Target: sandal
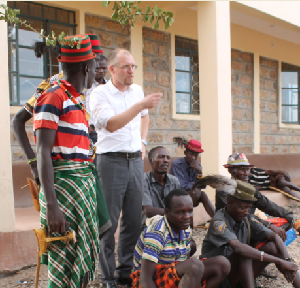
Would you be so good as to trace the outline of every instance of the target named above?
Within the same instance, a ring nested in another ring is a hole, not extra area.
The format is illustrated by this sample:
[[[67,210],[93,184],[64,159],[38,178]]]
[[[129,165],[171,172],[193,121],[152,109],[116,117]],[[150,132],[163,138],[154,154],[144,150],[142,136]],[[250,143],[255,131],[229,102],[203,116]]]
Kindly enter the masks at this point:
[[[275,273],[270,272],[266,269],[265,269],[261,272],[260,276],[262,276],[266,278],[273,279],[277,279],[278,275]]]

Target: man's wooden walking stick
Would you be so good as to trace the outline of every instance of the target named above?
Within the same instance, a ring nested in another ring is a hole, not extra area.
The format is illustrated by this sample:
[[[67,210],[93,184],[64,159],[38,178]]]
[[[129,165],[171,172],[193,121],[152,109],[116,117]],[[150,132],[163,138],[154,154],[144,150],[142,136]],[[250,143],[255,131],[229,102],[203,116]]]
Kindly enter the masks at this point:
[[[70,243],[75,243],[76,241],[76,235],[75,231],[70,231],[66,236],[54,237],[47,237],[47,231],[46,227],[43,227],[39,229],[33,229],[35,233],[37,239],[38,247],[38,256],[36,272],[35,284],[35,288],[38,288],[39,279],[39,275],[41,263],[41,257],[48,249],[49,243],[55,241],[64,241],[67,243],[72,242]]]

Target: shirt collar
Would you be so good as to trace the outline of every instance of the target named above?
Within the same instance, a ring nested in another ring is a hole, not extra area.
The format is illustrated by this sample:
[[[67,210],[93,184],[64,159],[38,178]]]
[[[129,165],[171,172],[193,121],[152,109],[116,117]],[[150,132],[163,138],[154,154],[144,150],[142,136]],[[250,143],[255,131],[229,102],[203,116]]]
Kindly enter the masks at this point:
[[[150,182],[152,183],[156,183],[156,182],[160,184],[153,173],[151,171],[150,173]],[[168,174],[165,174],[165,177],[166,181],[165,185],[170,184],[170,180],[169,179]]]
[[[163,218],[167,227],[168,230],[171,236],[172,240],[177,241],[178,243],[178,238],[176,233],[174,231],[170,226],[166,217],[165,215],[164,218]],[[180,230],[180,240],[183,240],[185,235],[184,232],[184,230]]]
[[[227,209],[227,205],[224,209],[224,215],[228,222],[229,226],[233,228],[236,224],[237,225],[241,227],[244,223],[245,220],[243,220],[243,221],[239,223],[234,220],[228,213],[226,210]]]
[[[113,84],[111,79],[107,82],[110,92],[113,94],[119,93],[117,92],[123,93],[127,91],[132,91],[133,87],[132,89],[132,85],[129,86],[129,89],[123,92],[117,89]]]
[[[186,169],[190,167],[186,161],[185,158],[186,157],[180,159],[180,164],[183,165],[184,168]]]

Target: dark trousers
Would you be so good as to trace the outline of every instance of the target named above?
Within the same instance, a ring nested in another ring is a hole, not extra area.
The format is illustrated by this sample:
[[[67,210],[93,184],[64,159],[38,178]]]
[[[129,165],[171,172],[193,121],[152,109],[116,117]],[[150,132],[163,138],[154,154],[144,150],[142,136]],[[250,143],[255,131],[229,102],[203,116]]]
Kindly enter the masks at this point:
[[[124,158],[110,156],[103,154],[97,154],[97,168],[108,210],[112,224],[112,228],[104,235],[100,242],[100,247],[99,262],[101,270],[101,282],[106,283],[115,282],[115,270],[118,278],[126,278],[130,276],[133,263],[133,257],[134,249],[141,232],[142,199],[143,183],[144,163],[140,157],[132,160],[128,160]],[[120,224],[120,232],[118,240],[118,258],[119,266],[116,268],[114,252],[115,244],[114,236],[118,222],[122,210],[122,216]]]

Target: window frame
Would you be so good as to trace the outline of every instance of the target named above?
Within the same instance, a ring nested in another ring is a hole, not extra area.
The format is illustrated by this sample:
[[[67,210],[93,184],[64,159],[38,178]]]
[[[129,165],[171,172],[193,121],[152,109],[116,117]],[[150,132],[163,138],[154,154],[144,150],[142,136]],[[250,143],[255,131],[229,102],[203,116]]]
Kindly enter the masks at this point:
[[[19,44],[19,23],[16,26],[15,38],[11,39],[7,38],[8,42],[8,50],[10,47],[11,43],[15,43],[16,47],[14,53],[16,53],[15,64],[16,70],[10,70],[8,65],[9,83],[9,92],[10,106],[24,106],[20,102],[20,78],[22,77],[38,79],[47,79],[52,76],[52,72],[51,53],[43,57],[43,76],[38,76],[23,74],[20,73],[19,56],[19,48],[29,49],[33,50],[34,49],[30,46]],[[23,1],[29,4],[41,5],[42,10],[42,18],[30,15],[30,5],[28,5],[28,15],[20,13],[18,16],[19,18],[27,20],[34,20],[39,21],[43,23],[43,28],[46,35],[50,34],[50,24],[56,24],[67,27],[73,28],[73,35],[76,34],[76,26],[77,28],[76,19],[76,12],[74,11],[58,7],[51,6],[29,1]],[[57,13],[58,9],[63,10],[68,12],[68,23],[57,21]],[[44,7],[55,9],[55,20],[47,19],[44,18]],[[10,83],[10,79],[11,75],[15,75],[16,79],[16,97],[13,97],[12,92],[12,86],[14,82]],[[18,9],[16,3],[18,1],[9,1],[14,3],[8,6],[14,9]],[[70,13],[73,13],[74,20],[74,24],[70,24]],[[9,33],[9,28],[12,27],[8,22],[7,27],[8,35]],[[32,96],[33,95],[28,95],[28,98]],[[48,65],[49,67],[49,73],[48,70]],[[45,42],[45,39],[42,40]]]
[[[287,125],[300,125],[300,67],[299,67],[295,65],[283,62],[281,62],[281,67],[280,74],[281,72],[280,83],[280,93],[281,99],[280,98],[281,107],[280,105],[281,113],[281,123]],[[282,72],[296,72],[298,73],[297,78],[298,84],[298,88],[283,88],[282,81]],[[287,104],[283,104],[283,93],[282,93],[284,89],[289,90],[294,89],[298,91],[298,104],[296,105]],[[298,107],[298,121],[283,121],[282,116],[283,112],[282,111],[283,107]],[[293,67],[296,69],[283,69],[283,67],[284,65]]]
[[[200,93],[198,93],[193,92],[193,84],[192,86],[193,80],[193,75],[197,75],[198,77],[198,82],[199,92],[200,92],[200,88],[199,71],[197,72],[192,71],[192,55],[197,55],[198,59],[198,66],[199,64],[199,53],[191,49],[188,50],[176,47],[176,38],[182,39],[190,41],[196,41],[198,44],[198,40],[186,38],[187,37],[176,36],[175,34],[175,58],[176,56],[176,52],[182,52],[187,53],[189,54],[190,62],[190,69],[189,73],[190,77],[190,91],[189,93],[185,91],[177,91],[176,88],[176,72],[181,72],[188,73],[188,71],[184,70],[176,69],[176,59],[175,62],[175,91],[175,108],[176,114],[181,115],[190,115],[199,116],[200,114]],[[178,112],[176,107],[177,101],[177,93],[190,94],[190,112],[188,113]],[[197,95],[199,99],[199,113],[192,113],[193,109],[193,95]],[[191,43],[190,46],[191,48]]]

